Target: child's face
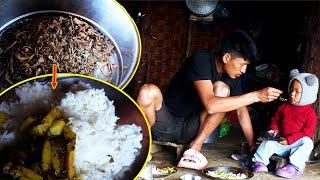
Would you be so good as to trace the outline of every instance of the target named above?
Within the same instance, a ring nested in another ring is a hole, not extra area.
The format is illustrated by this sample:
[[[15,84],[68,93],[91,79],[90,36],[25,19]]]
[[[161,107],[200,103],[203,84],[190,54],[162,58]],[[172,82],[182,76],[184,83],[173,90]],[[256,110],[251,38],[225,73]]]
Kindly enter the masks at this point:
[[[301,98],[302,92],[302,87],[300,82],[296,80],[293,80],[290,87],[289,97],[289,101],[291,104],[295,104],[299,102]]]

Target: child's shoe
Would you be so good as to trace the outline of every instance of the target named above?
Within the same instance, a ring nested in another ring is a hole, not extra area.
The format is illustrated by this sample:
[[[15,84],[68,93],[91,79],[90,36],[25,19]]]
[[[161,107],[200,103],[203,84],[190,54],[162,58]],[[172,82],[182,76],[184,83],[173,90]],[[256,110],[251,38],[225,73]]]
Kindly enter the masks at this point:
[[[254,164],[252,166],[253,171],[256,172],[260,173],[264,172],[268,172],[268,169],[266,165],[260,162],[254,162]]]
[[[302,173],[302,171],[298,171],[295,166],[289,163],[288,164],[283,167],[284,168],[277,169],[275,174],[278,176],[288,178],[294,178],[300,176]]]

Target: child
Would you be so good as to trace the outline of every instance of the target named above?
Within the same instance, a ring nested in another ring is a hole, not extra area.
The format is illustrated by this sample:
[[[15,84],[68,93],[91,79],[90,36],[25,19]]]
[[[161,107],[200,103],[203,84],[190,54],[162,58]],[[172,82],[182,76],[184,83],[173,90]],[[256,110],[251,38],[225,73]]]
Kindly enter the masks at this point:
[[[316,102],[319,84],[318,79],[315,75],[307,73],[300,73],[295,69],[290,72],[289,93],[288,101],[279,106],[271,121],[270,129],[268,133],[274,136],[279,135],[283,138],[280,141],[268,140],[263,141],[252,158],[253,164],[252,168],[254,172],[268,172],[267,166],[269,163],[269,159],[273,154],[277,154],[281,156],[289,157],[289,163],[282,168],[276,170],[275,174],[282,177],[291,178],[301,175],[305,167],[305,163],[308,159],[313,147],[313,143],[311,139],[316,128],[317,118],[315,111],[312,108],[312,103]]]

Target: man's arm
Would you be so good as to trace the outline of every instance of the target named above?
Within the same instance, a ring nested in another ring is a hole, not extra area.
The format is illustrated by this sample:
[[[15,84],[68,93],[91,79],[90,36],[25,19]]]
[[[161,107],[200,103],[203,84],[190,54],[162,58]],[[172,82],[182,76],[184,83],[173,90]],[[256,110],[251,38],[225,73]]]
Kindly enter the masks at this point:
[[[238,109],[244,106],[246,106],[252,104],[256,102],[270,102],[278,98],[282,92],[282,91],[279,90],[274,88],[268,87],[258,91],[254,91],[249,93],[238,96],[228,97],[216,97],[213,91],[213,86],[211,80],[197,80],[199,81],[194,81],[194,85],[203,104],[208,113],[208,114],[212,114],[222,112],[227,112]]]
[[[247,141],[249,145],[250,151],[252,151],[255,147],[255,143],[253,130],[250,116],[248,110],[246,106],[245,106],[238,109],[237,110],[237,114],[239,121],[241,127]]]

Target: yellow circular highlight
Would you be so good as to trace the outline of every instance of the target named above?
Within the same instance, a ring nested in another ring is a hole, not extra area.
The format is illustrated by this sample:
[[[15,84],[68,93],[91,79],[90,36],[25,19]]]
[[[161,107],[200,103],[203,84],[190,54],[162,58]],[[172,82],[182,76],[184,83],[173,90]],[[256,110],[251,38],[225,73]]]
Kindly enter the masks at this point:
[[[141,55],[142,51],[142,46],[140,34],[135,22],[131,17],[129,13],[128,13],[124,7],[115,0],[113,0],[115,3],[119,5],[119,6],[125,13],[128,17],[132,23],[137,34],[138,39],[139,49],[137,60],[137,62],[133,71],[130,76],[128,80],[123,86],[123,87],[120,88],[123,89],[130,83],[134,76],[139,66],[140,62]]]

